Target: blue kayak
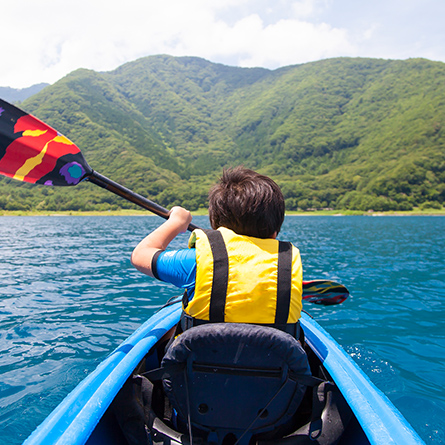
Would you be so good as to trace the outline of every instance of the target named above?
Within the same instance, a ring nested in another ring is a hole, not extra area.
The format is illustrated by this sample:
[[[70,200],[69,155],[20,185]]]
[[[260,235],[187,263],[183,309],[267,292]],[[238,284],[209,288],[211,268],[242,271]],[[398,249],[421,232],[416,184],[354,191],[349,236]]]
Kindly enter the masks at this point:
[[[161,343],[165,343],[173,334],[181,314],[181,305],[179,301],[166,306],[148,320],[127,339],[66,397],[24,443],[28,445],[77,444],[103,444],[117,445],[130,443],[119,429],[112,406],[114,400],[121,396],[124,385],[146,359]],[[341,414],[329,416],[323,420],[324,424],[336,431],[332,436],[332,440],[326,439],[303,438],[290,434],[283,439],[263,442],[252,440],[248,443],[260,443],[295,444],[299,443],[376,444],[400,444],[407,445],[424,443],[412,427],[383,393],[379,390],[375,386],[337,342],[315,321],[309,316],[303,313],[301,319],[301,326],[304,331],[306,347],[312,362],[311,369],[316,365],[336,389],[340,397],[348,412],[348,416]],[[161,444],[214,443],[200,440],[192,441],[186,433],[174,435],[170,439],[163,435],[163,428],[155,428],[158,422],[163,425],[162,421],[156,418],[153,427],[154,431],[147,427],[148,443]],[[342,428],[327,424],[339,422],[342,418]],[[239,443],[227,441],[222,443]],[[343,420],[348,417],[347,423]]]

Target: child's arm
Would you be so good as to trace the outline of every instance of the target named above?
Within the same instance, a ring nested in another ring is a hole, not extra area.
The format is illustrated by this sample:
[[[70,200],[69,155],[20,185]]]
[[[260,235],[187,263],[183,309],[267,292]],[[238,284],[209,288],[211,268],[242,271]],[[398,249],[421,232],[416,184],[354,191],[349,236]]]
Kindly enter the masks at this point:
[[[131,256],[131,262],[134,267],[140,271],[150,276],[154,276],[151,269],[152,259],[156,252],[160,250],[165,250],[171,241],[180,233],[185,233],[192,219],[191,213],[183,208],[181,207],[173,207],[170,212],[169,219],[140,242],[136,247]]]

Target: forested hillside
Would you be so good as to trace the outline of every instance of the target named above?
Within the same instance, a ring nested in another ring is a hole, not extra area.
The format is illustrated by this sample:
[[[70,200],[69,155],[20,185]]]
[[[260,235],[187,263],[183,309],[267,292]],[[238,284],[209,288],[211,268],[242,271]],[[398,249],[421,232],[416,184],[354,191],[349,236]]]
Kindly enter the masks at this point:
[[[238,68],[211,63],[202,59],[186,57],[153,56],[125,64],[113,72],[102,73],[86,70],[78,70],[23,102],[20,106],[51,125],[78,145],[93,169],[167,207],[178,203],[193,210],[206,206],[207,190],[225,167],[241,164],[271,176],[282,186],[288,209],[328,208],[368,210],[408,210],[414,207],[442,207],[445,197],[445,64],[421,59],[403,61],[351,58],[332,59],[274,70]],[[84,183],[72,188],[59,189],[41,186],[32,186],[2,177],[1,182],[0,209],[86,210],[130,207],[128,203],[91,184]]]
[[[27,88],[18,89],[14,88],[6,87],[0,87],[0,98],[1,98],[9,102],[18,102],[23,101],[35,94],[39,92],[44,88],[50,84],[42,83],[41,84],[37,84]]]

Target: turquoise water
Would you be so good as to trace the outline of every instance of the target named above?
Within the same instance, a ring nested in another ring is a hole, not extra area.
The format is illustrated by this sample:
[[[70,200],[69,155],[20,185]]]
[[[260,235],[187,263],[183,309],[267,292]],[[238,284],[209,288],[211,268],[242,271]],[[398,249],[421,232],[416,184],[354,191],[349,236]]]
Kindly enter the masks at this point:
[[[141,238],[160,223],[159,217],[1,217],[0,223],[0,444],[19,445],[60,401],[120,343],[170,297],[178,294],[178,290],[144,276],[132,268],[129,261],[131,251]],[[305,279],[327,278],[340,281],[349,288],[353,297],[339,306],[325,307],[306,304],[305,309],[342,344],[376,385],[386,394],[427,443],[445,443],[445,321],[445,217],[309,217],[292,216],[287,217],[279,239],[289,239],[301,248]],[[185,247],[187,235],[181,235],[171,247]],[[194,219],[197,225],[208,226],[207,218],[199,217]]]

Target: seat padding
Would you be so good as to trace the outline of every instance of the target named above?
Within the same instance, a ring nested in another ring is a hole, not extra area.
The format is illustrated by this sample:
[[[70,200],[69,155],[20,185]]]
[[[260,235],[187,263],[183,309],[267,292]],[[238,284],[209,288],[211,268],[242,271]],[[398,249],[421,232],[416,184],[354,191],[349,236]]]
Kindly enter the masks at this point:
[[[274,328],[255,325],[224,323],[200,325],[185,331],[171,344],[162,361],[162,367],[166,369],[179,364],[184,364],[184,371],[171,377],[164,378],[164,389],[179,417],[185,423],[189,415],[193,427],[203,431],[222,431],[238,435],[248,430],[250,435],[267,431],[272,431],[290,420],[295,413],[303,397],[306,388],[303,383],[298,381],[298,376],[311,375],[306,354],[298,341],[290,335]]]

